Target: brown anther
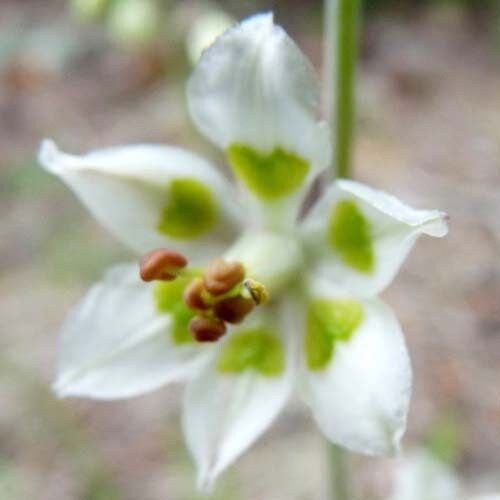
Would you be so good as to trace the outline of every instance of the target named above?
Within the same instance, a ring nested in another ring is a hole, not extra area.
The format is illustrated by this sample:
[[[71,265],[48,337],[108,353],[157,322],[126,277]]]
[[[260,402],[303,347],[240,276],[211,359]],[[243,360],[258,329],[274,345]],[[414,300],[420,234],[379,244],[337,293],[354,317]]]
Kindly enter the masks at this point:
[[[175,271],[185,267],[188,263],[185,257],[180,253],[167,249],[155,249],[147,254],[141,259],[140,266],[140,275],[142,279],[147,282],[155,280],[171,281],[175,279],[176,275]]]
[[[205,292],[204,284],[202,278],[194,278],[188,285],[185,289],[183,295],[183,299],[186,305],[190,308],[196,310],[206,310],[210,308],[210,304],[206,303],[203,297],[203,292]]]
[[[217,317],[226,322],[233,324],[239,323],[251,312],[254,307],[254,302],[251,298],[247,298],[240,296],[228,298],[217,303],[214,307],[214,312]]]
[[[238,262],[229,262],[220,258],[216,258],[209,262],[203,277],[205,287],[209,293],[215,296],[222,295],[228,292],[236,285],[242,281],[245,275],[245,271],[243,265]]]
[[[198,342],[215,342],[226,333],[226,325],[221,319],[214,319],[202,316],[195,316],[190,322],[188,328]]]

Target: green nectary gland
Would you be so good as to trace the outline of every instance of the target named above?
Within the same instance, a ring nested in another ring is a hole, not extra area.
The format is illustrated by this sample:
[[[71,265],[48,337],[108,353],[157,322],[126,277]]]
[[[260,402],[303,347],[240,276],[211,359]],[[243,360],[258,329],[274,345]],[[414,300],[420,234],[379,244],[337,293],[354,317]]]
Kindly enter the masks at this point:
[[[262,200],[273,201],[293,193],[303,182],[309,170],[309,165],[307,161],[295,154],[278,147],[268,153],[259,152],[251,147],[241,143],[233,143],[228,147],[227,152],[228,161],[236,176],[242,180],[250,191]]]
[[[183,300],[183,291],[192,277],[180,277],[173,281],[161,281],[156,283],[153,289],[154,300],[157,311],[161,313],[170,314],[172,319],[172,323],[170,329],[170,334],[174,343],[179,345],[194,342],[193,338],[188,329],[188,325],[191,319],[195,316],[195,312],[188,308]]]
[[[182,303],[172,311],[172,318],[171,335],[174,343],[180,345],[194,342],[193,336],[187,327],[194,315],[192,310],[188,308]]]
[[[333,356],[336,343],[349,340],[363,320],[363,309],[361,303],[354,300],[337,300],[319,299],[311,302],[308,307],[306,322],[306,334],[304,344],[307,365],[310,370],[320,370],[326,368]]]
[[[176,178],[167,185],[166,192],[166,197],[167,201],[162,210],[156,226],[158,232],[172,238],[181,239],[193,239],[201,236],[212,228],[216,220],[217,211],[215,202],[211,190],[199,181],[191,178]]]
[[[281,341],[274,332],[265,328],[256,328],[254,329],[242,330],[229,334],[231,335],[227,342],[222,349],[217,362],[217,368],[219,372],[230,374],[239,374],[247,370],[251,370],[265,376],[272,377],[280,375],[283,371],[285,366],[285,360],[283,348]]]
[[[373,241],[370,224],[354,201],[350,200],[342,200],[334,207],[330,216],[328,230],[328,241],[334,251],[336,251],[344,263],[358,271],[367,274],[373,271],[375,263],[375,256],[373,246]]]

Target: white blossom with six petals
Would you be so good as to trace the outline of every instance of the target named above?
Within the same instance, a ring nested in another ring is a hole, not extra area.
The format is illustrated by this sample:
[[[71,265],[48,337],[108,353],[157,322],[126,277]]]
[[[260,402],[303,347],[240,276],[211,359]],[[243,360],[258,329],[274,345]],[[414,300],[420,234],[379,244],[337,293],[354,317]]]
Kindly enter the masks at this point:
[[[318,119],[318,89],[312,65],[269,13],[255,16],[228,30],[203,54],[187,86],[190,115],[203,135],[225,151],[240,188],[238,193],[211,163],[179,148],[143,144],[100,150],[78,157],[60,152],[52,141],[42,142],[40,164],[63,180],[106,228],[138,254],[164,245],[183,253],[193,265],[201,268],[216,255],[243,263],[247,275],[266,286],[271,298],[215,343],[193,343],[185,333],[186,308],[158,292],[158,285],[140,281],[136,264],[114,267],[90,291],[65,322],[60,343],[58,373],[54,388],[58,395],[109,399],[136,396],[173,381],[188,380],[183,412],[183,426],[190,451],[198,467],[199,487],[206,487],[270,426],[296,386],[326,438],[351,450],[375,455],[396,451],[405,428],[411,389],[411,369],[400,326],[392,311],[375,296],[389,284],[419,235],[443,236],[447,233],[446,214],[435,210],[414,210],[387,194],[346,179],[331,183],[310,209],[302,205],[317,175],[330,165],[331,155],[328,126]],[[167,299],[167,310],[160,305]]]

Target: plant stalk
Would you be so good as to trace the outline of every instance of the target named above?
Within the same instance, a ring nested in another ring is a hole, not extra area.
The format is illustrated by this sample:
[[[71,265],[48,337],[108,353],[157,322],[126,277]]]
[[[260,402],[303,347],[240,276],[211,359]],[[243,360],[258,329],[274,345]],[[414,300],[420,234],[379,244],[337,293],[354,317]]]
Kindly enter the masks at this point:
[[[351,498],[349,476],[349,470],[347,458],[347,453],[340,447],[336,445],[328,443],[329,448],[331,485],[330,484],[332,500],[350,500]]]
[[[353,176],[353,152],[354,132],[356,117],[355,84],[358,55],[361,0],[325,0],[325,94],[325,101],[328,117],[332,126],[332,141],[334,149],[334,172],[336,177],[348,178]],[[335,445],[329,444],[329,462],[331,478],[331,488],[332,500],[350,500],[351,496],[347,455],[343,449]]]
[[[332,135],[334,150],[334,167],[336,177],[352,178],[353,146],[355,119],[355,84],[358,53],[361,0],[325,0],[325,73],[326,105],[332,128]]]

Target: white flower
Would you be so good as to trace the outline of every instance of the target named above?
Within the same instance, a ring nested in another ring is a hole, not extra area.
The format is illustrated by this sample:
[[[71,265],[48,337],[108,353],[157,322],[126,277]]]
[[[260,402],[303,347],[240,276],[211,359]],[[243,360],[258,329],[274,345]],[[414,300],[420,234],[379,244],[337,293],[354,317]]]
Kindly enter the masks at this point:
[[[44,141],[39,158],[44,167],[62,178],[103,225],[134,250],[142,254],[165,245],[190,261],[188,267],[166,265],[163,253],[148,254],[141,269],[151,279],[165,271],[174,281],[141,282],[136,264],[114,268],[94,286],[66,322],[61,339],[56,390],[60,396],[82,396],[107,399],[135,396],[172,381],[188,380],[182,421],[188,445],[198,467],[199,486],[206,487],[267,429],[297,387],[326,438],[349,449],[370,454],[383,454],[397,451],[405,426],[411,388],[411,369],[401,329],[392,311],[375,296],[390,283],[419,234],[443,237],[447,231],[445,214],[436,210],[413,210],[389,195],[356,182],[340,180],[329,185],[311,210],[302,205],[316,175],[329,166],[331,150],[328,127],[318,120],[318,89],[311,65],[283,29],[273,24],[272,15],[257,15],[227,31],[202,56],[187,86],[188,103],[194,122],[206,137],[225,151],[240,190],[236,191],[210,163],[182,149],[155,145],[128,146],[96,151],[80,157],[62,154],[51,141]],[[217,342],[194,342],[190,330],[201,339],[221,337]],[[238,317],[227,321],[227,312]],[[224,291],[212,291],[222,283]]]

